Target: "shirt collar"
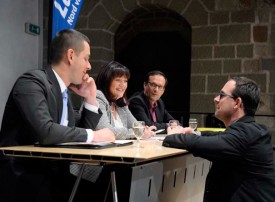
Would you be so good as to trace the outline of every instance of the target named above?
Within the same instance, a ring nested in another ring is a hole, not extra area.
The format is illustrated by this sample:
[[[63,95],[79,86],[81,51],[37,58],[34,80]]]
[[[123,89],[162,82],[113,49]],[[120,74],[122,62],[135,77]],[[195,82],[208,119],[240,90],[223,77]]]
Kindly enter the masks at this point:
[[[150,102],[150,109],[155,110],[156,109],[158,105],[156,101],[155,103],[151,104]]]
[[[67,88],[64,82],[61,78],[54,70],[55,69],[52,69],[58,81],[61,91],[62,94],[66,89],[67,91]]]

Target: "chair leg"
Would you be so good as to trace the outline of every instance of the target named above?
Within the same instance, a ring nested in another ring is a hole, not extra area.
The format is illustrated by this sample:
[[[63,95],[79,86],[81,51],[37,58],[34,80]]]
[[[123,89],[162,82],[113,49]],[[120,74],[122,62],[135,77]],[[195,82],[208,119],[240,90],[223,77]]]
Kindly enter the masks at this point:
[[[78,175],[72,191],[69,199],[69,202],[73,202],[74,197],[77,191],[79,184],[85,168],[85,164],[83,163],[81,166],[81,167],[80,171]]]

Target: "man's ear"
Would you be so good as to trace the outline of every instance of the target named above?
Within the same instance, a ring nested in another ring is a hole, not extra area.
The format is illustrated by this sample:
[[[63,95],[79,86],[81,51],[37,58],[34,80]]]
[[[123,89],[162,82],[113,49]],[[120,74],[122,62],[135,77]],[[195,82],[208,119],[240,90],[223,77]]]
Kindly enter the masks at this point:
[[[145,81],[143,84],[144,89],[145,88],[146,88],[147,83]]]
[[[66,53],[66,57],[68,61],[69,64],[72,64],[73,57],[74,51],[73,49],[68,49]]]
[[[236,97],[235,103],[236,107],[243,108],[243,103],[241,98],[239,96],[237,99]]]

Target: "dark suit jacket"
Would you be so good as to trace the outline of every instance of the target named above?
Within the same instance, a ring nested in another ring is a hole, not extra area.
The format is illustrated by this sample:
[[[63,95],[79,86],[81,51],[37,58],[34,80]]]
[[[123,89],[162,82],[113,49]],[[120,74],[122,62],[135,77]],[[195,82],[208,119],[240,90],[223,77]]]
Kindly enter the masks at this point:
[[[0,135],[0,146],[28,145],[32,145],[37,142],[44,145],[54,144],[63,142],[78,141],[87,141],[87,133],[85,128],[90,129],[95,128],[101,116],[101,110],[99,114],[84,109],[80,112],[75,112],[69,97],[68,108],[68,118],[69,120],[68,127],[60,125],[60,121],[63,107],[61,90],[58,82],[50,66],[43,70],[32,70],[22,75],[16,82],[10,94],[5,108]],[[32,201],[39,200],[50,201],[48,188],[58,190],[63,188],[52,182],[49,178],[56,179],[64,175],[63,166],[68,175],[65,179],[69,176],[68,165],[64,166],[62,163],[35,159],[25,159],[5,157],[0,155],[0,201]],[[65,187],[67,183],[63,180]]]
[[[129,100],[129,108],[130,110],[137,120],[144,121],[145,121],[145,124],[149,126],[154,125],[159,129],[166,129],[166,125],[169,121],[170,120],[174,119],[168,112],[165,108],[165,104],[164,103],[160,98],[157,102],[158,106],[156,110],[156,114],[157,122],[154,122],[151,116],[149,109],[149,103],[146,96],[145,96],[143,92],[133,95]]]
[[[57,80],[51,68],[49,66],[44,70],[32,70],[22,75],[16,82],[10,94],[5,108],[0,135],[0,146],[25,145],[29,145],[38,142],[41,144],[53,144],[72,141],[87,141],[87,133],[84,128],[94,129],[99,121],[101,114],[94,113],[89,111],[84,108],[82,112],[74,112],[70,98],[69,100],[68,107],[69,127],[59,125],[62,113],[62,94]]]
[[[201,136],[186,134],[180,134],[170,135],[166,137],[163,143],[164,146],[186,149],[195,155],[212,161],[212,166],[207,177],[205,186],[204,201],[211,202],[229,201],[234,202],[245,201],[275,201],[275,174],[273,160],[273,151],[271,143],[271,136],[266,127],[255,122],[253,117],[245,116],[229,126],[224,132],[202,132]]]

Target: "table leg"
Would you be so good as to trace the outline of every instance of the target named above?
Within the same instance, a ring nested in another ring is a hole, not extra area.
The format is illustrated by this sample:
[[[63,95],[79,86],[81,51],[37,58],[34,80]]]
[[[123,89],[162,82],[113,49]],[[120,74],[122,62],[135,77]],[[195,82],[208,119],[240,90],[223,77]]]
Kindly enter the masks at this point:
[[[80,171],[78,175],[72,191],[69,199],[69,202],[72,202],[74,198],[76,192],[78,188],[81,178],[83,174],[83,172],[85,168],[86,164],[85,166],[84,162],[81,166]]]
[[[113,202],[118,202],[117,193],[116,180],[115,175],[115,171],[112,171],[111,174],[111,178],[112,188],[113,198]]]

